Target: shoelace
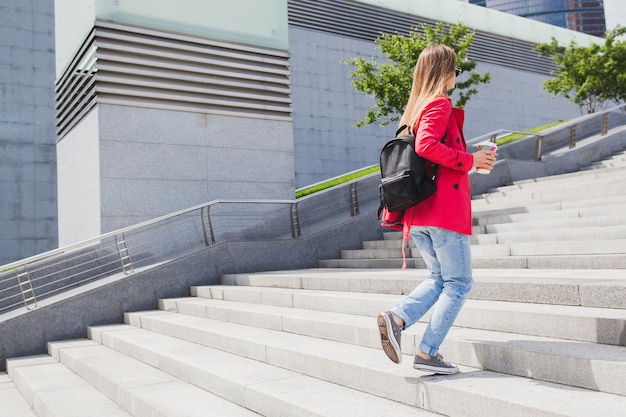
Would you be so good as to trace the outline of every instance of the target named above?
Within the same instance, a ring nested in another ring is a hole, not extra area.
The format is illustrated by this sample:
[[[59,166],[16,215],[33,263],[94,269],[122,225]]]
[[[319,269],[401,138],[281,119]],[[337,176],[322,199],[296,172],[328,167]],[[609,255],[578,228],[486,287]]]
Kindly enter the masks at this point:
[[[443,360],[443,356],[439,353],[435,356],[435,360],[436,359],[444,364],[449,366],[450,364],[446,362]]]

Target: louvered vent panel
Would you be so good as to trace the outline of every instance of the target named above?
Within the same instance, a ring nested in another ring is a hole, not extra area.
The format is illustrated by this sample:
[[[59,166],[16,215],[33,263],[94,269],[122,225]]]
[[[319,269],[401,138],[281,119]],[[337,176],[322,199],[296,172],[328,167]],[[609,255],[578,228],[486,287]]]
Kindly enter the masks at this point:
[[[95,65],[94,30],[87,36],[82,45],[62,76],[56,83],[56,102],[57,124],[57,134],[60,135],[64,134],[72,128],[95,104],[96,91],[95,82],[95,76],[96,70]]]
[[[422,24],[435,25],[435,21],[372,6],[347,0],[288,0],[289,24],[293,26],[330,33],[353,38],[373,41],[382,33],[400,33],[408,36],[410,30]],[[546,74],[557,68],[549,58],[541,57],[532,49],[534,44],[519,40],[513,39],[475,30],[474,42],[468,53],[470,57],[476,61]]]
[[[233,44],[104,22],[96,22],[95,28],[85,41],[77,57],[57,84],[58,134],[62,136],[96,103],[102,103],[200,112],[281,120],[291,120],[289,57],[288,52],[257,47]]]

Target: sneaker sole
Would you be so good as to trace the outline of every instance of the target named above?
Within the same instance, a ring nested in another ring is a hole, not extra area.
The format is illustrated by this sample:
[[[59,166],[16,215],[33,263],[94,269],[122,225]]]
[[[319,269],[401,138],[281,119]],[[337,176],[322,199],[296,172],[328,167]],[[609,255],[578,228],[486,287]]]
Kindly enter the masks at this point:
[[[458,367],[450,368],[442,368],[433,366],[417,364],[414,364],[414,369],[422,371],[427,371],[432,372],[437,374],[450,375],[458,373],[459,371]]]
[[[395,341],[395,338],[389,336],[389,332],[392,328],[389,318],[386,314],[379,314],[377,318],[377,322],[381,338],[381,343],[383,350],[386,354],[390,360],[399,365],[402,361],[402,356],[400,348]]]

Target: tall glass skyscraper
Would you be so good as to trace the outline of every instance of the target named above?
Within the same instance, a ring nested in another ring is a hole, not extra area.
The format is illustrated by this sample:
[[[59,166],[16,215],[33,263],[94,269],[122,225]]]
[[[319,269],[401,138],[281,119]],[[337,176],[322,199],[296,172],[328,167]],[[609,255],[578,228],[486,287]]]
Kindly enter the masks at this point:
[[[599,0],[469,0],[470,3],[479,5],[558,26],[600,37],[604,36],[606,29],[603,1]]]

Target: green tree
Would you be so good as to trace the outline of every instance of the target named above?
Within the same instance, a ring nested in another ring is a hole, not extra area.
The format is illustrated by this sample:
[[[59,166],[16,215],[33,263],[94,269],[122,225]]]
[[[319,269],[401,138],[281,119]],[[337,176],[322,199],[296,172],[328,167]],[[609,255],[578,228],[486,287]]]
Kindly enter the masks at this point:
[[[567,47],[560,45],[553,37],[550,43],[538,44],[535,48],[541,56],[549,56],[559,68],[552,73],[555,77],[543,82],[543,89],[555,96],[561,96],[579,106],[582,114],[583,107],[589,114],[599,110],[605,103],[610,102],[620,103],[626,100],[626,41],[618,40],[620,36],[626,34],[626,28],[618,26],[607,34],[603,44],[593,44],[587,47],[579,46],[573,40]]]
[[[375,105],[369,108],[363,120],[357,122],[356,126],[359,127],[379,121],[382,126],[398,120],[409,98],[415,64],[421,52],[429,45],[437,43],[448,45],[457,53],[458,65],[468,77],[463,81],[458,80],[454,91],[459,91],[459,97],[454,104],[458,107],[463,107],[472,95],[477,93],[475,85],[489,82],[490,74],[475,72],[476,62],[468,57],[468,51],[473,42],[474,34],[464,24],[446,25],[440,22],[435,26],[421,25],[421,33],[418,27],[410,31],[409,36],[398,34],[382,34],[376,41],[378,48],[387,57],[388,63],[378,63],[375,58],[368,60],[361,57],[353,58],[343,64],[355,67],[350,73],[354,87],[359,91],[363,92],[375,99]]]

